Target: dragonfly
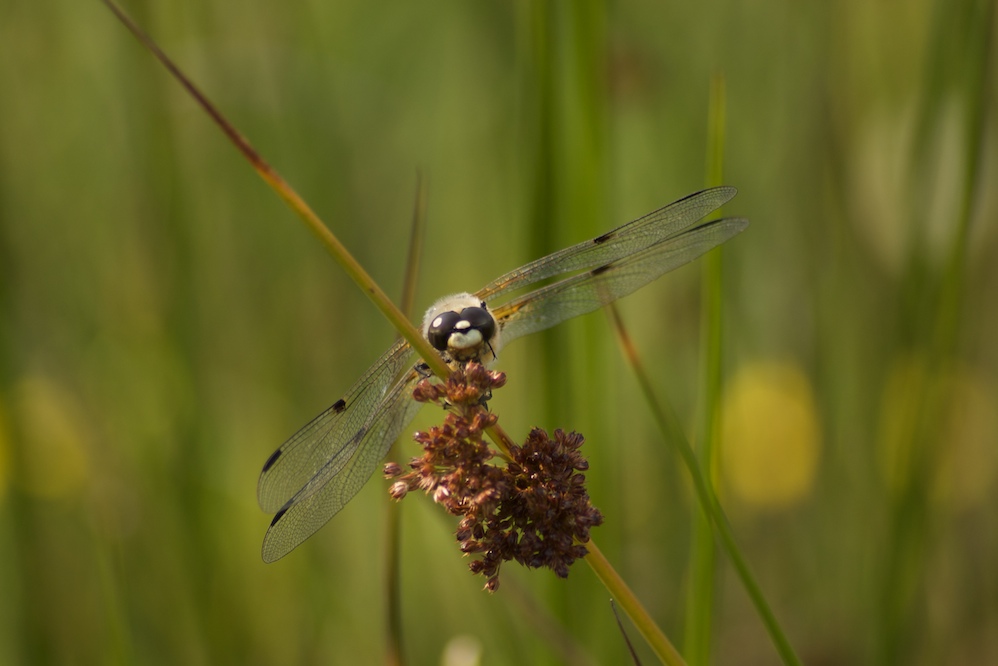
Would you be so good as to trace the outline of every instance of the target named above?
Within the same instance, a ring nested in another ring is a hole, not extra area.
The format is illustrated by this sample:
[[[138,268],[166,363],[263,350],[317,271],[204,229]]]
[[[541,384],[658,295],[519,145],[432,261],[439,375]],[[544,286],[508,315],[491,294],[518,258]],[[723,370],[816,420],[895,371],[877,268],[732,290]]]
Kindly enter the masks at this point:
[[[461,363],[484,357],[491,363],[504,345],[517,338],[552,327],[561,322],[598,309],[633,292],[666,273],[689,262],[744,230],[749,222],[742,218],[725,218],[707,221],[703,218],[736,196],[734,187],[716,187],[694,193],[602,235],[545,256],[497,278],[477,292],[456,294],[439,300],[427,311],[422,332],[447,361]],[[343,396],[284,442],[265,462],[258,483],[258,502],[265,512],[275,514],[261,546],[263,561],[271,563],[285,556],[320,529],[354,497],[373,474],[402,430],[413,420],[421,405],[411,398],[414,387],[426,374],[408,343],[401,339],[389,348]],[[547,283],[519,296],[514,293],[547,280]]]

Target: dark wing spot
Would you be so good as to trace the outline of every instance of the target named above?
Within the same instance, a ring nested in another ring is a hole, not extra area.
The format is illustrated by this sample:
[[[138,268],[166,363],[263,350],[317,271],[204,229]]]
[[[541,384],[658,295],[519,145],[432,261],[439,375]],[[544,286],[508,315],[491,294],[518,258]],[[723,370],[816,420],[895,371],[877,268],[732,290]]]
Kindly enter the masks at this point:
[[[272,453],[265,463],[263,467],[263,472],[267,472],[281,455],[283,450],[279,449]]]
[[[281,508],[274,517],[272,521],[270,526],[272,527],[280,520],[290,507],[290,503]]]
[[[341,398],[335,402],[332,406],[334,413],[341,413],[345,410],[346,406],[345,400]]]
[[[605,264],[607,265],[600,266],[596,268],[591,270],[590,274],[593,276],[597,276],[605,272],[611,268],[612,264]]]
[[[591,241],[596,245],[601,244],[612,238],[615,234],[616,230],[613,230],[602,235],[596,238]]]

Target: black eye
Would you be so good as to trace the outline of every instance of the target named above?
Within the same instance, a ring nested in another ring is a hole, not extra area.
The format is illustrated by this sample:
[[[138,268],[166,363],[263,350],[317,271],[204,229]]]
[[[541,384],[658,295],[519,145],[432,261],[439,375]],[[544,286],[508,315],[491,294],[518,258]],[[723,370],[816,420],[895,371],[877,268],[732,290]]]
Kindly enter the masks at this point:
[[[484,307],[468,307],[461,311],[461,318],[469,322],[472,328],[477,330],[482,334],[483,340],[487,342],[492,339],[495,333],[495,320],[487,311]]]
[[[439,351],[446,351],[448,346],[448,341],[455,325],[461,320],[461,315],[452,311],[448,311],[437,316],[431,323],[427,332],[427,338],[431,345]]]

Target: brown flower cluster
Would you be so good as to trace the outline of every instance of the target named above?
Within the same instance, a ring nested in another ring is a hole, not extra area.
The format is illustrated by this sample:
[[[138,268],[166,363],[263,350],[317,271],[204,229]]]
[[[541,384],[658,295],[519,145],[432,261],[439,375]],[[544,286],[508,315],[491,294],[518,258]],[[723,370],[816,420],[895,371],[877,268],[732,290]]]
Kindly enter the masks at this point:
[[[489,371],[476,362],[454,371],[445,383],[420,382],[413,394],[416,401],[437,403],[450,409],[443,424],[416,434],[416,441],[423,446],[424,455],[411,461],[406,474],[401,466],[390,462],[385,468],[386,477],[397,479],[390,489],[393,497],[400,500],[409,490],[422,489],[450,513],[461,518],[455,534],[463,552],[480,556],[469,564],[472,572],[487,577],[486,590],[497,590],[500,564],[511,559],[527,567],[550,567],[559,577],[567,577],[570,564],[588,552],[583,543],[588,542],[590,529],[602,523],[602,514],[590,504],[583,473],[589,465],[579,452],[583,436],[556,430],[552,439],[544,430],[534,429],[522,446],[512,445],[505,466],[492,462],[500,455],[483,440],[484,431],[498,420],[485,406],[492,390],[505,384],[505,375]]]

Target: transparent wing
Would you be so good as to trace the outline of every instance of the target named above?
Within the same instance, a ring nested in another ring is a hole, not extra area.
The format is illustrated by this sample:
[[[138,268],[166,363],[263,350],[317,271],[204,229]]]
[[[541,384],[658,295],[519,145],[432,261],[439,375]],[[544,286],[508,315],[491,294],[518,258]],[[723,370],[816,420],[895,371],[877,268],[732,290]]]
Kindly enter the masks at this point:
[[[664,240],[677,235],[734,197],[737,192],[736,188],[726,186],[708,189],[690,195],[602,235],[546,256],[501,276],[476,293],[477,298],[488,301],[502,294],[566,272],[582,270],[608,264],[641,251]]]
[[[399,341],[380,357],[343,397],[302,428],[277,449],[266,462],[258,482],[258,502],[265,512],[274,513],[286,505],[290,499],[304,491],[314,492],[316,487],[313,482],[320,471],[337,470],[346,465],[362,442],[357,436],[379,409],[384,410],[390,387],[405,367],[411,353],[408,343]]]
[[[277,512],[264,538],[262,553],[263,560],[269,563],[281,558],[316,532],[348,503],[370,478],[380,462],[405,426],[410,423],[422,405],[411,399],[413,389],[420,376],[414,370],[395,385],[367,424],[321,469],[314,475],[310,481]]]
[[[586,272],[562,280],[515,299],[493,310],[501,331],[503,344],[519,337],[551,327],[563,321],[598,309],[638,289],[664,274],[695,259],[707,251],[744,230],[749,223],[746,219],[728,218],[706,223],[659,241],[639,252],[599,266]]]

